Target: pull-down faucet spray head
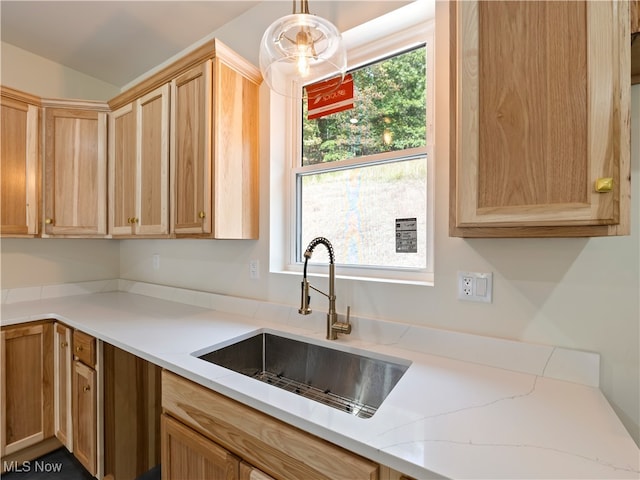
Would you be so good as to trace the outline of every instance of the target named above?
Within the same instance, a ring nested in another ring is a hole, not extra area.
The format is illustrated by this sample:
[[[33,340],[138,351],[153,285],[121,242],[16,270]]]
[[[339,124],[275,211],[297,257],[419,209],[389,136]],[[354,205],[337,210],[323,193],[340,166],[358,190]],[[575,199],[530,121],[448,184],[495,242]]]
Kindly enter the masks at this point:
[[[313,251],[317,245],[322,244],[327,248],[329,254],[330,266],[330,271],[333,270],[335,259],[333,248],[329,240],[323,237],[317,237],[311,241],[304,253],[305,260],[304,264],[303,277],[301,284],[301,306],[298,311],[300,314],[305,315],[312,313],[310,306],[309,308],[310,298],[309,291],[310,285],[307,279],[307,272],[308,260],[311,258]],[[331,291],[332,287],[331,286],[329,298],[331,300]]]
[[[338,315],[336,311],[335,280],[335,259],[332,245],[325,237],[317,237],[310,242],[304,254],[305,260],[303,274],[303,279],[301,285],[301,306],[298,313],[305,315],[310,314],[312,311],[309,306],[310,300],[309,290],[310,288],[327,297],[329,301],[329,307],[327,317],[327,339],[336,340],[338,332],[347,334],[351,332],[351,326],[349,322],[349,314],[350,308],[347,309],[347,317],[345,322],[338,322]],[[325,293],[309,284],[307,277],[307,272],[308,260],[311,258],[314,248],[320,244],[324,245],[328,250],[330,263],[329,266],[329,293]]]

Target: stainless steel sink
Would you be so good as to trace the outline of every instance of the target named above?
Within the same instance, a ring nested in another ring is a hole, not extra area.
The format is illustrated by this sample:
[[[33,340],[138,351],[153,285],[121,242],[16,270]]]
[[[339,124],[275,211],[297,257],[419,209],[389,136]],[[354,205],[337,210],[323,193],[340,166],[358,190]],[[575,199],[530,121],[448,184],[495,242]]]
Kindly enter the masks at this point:
[[[389,360],[351,353],[269,333],[261,333],[203,355],[194,353],[199,358],[248,376],[363,418],[371,418],[409,367],[409,362],[399,359]]]

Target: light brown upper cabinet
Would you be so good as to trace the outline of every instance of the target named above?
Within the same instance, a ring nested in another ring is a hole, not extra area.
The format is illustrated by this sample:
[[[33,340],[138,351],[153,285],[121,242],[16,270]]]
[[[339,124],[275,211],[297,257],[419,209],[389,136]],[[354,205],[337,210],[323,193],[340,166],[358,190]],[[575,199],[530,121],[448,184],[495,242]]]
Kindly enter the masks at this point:
[[[172,188],[172,220],[173,230],[179,234],[200,234],[212,232],[211,171],[211,143],[212,139],[211,122],[211,110],[206,106],[211,105],[212,87],[212,61],[208,60],[172,81],[172,138],[171,142]]]
[[[32,96],[3,86],[0,91],[0,191],[2,208],[0,210],[0,233],[3,237],[12,236],[36,236],[39,232],[39,200],[40,178],[39,143],[40,131],[40,100]]]
[[[159,237],[169,235],[169,85],[168,83],[109,114],[109,233],[114,236],[124,236],[141,235]]]
[[[45,113],[45,129],[44,144],[45,160],[44,183],[44,234],[52,236],[104,236],[107,232],[107,116],[108,106],[104,103],[42,100]]]
[[[451,81],[451,152],[450,235],[469,237],[516,237],[624,235],[629,233],[630,175],[630,96],[629,3],[614,1],[550,1],[528,2],[498,1],[461,1],[451,3],[452,70]]]
[[[193,236],[224,239],[258,239],[258,126],[259,88],[261,77],[256,69],[216,41],[216,56],[191,69],[172,81],[171,169],[172,173],[172,220],[173,230],[177,236]]]

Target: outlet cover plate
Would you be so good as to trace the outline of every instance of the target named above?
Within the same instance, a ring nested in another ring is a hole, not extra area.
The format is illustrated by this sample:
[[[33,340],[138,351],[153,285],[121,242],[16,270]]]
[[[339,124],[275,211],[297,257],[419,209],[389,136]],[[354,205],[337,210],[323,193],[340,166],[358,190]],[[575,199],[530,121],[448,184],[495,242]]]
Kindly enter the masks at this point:
[[[487,303],[492,303],[492,273],[473,272],[463,271],[457,271],[457,298],[460,300]]]

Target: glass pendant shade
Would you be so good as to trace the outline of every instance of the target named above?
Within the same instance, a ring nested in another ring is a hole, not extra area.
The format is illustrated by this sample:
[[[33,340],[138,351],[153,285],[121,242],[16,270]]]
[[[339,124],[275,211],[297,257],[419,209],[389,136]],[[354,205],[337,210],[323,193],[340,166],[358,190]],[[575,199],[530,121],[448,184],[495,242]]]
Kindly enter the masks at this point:
[[[265,81],[272,90],[284,96],[297,98],[302,96],[302,84],[330,78],[335,79],[335,88],[339,87],[344,77],[346,69],[346,50],[340,32],[332,23],[320,17],[306,13],[295,13],[276,20],[265,32],[261,42],[259,60],[261,72]]]

